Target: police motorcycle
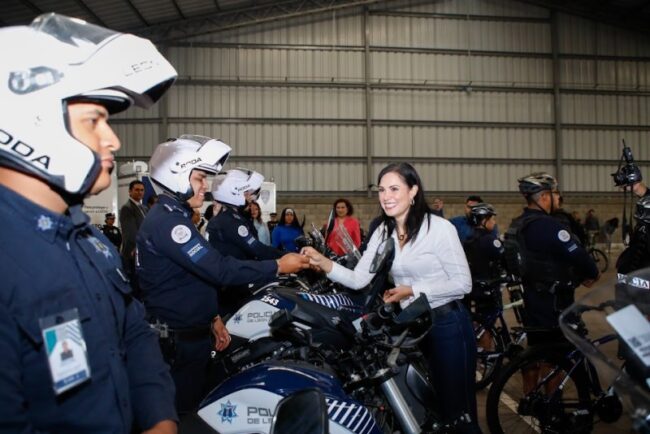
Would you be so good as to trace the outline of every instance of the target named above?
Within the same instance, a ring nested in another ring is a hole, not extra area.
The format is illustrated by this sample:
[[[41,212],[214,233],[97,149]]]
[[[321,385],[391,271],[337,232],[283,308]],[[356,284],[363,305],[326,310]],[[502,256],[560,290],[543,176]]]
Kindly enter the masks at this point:
[[[368,290],[355,292],[343,290],[320,273],[317,281],[291,276],[268,284],[257,290],[239,310],[225,321],[232,340],[230,345],[224,352],[212,352],[213,361],[229,376],[243,369],[268,358],[294,358],[295,347],[291,342],[272,336],[269,321],[274,314],[283,309],[291,310],[295,309],[312,310],[319,316],[322,309],[347,320],[356,320],[371,309],[380,299],[380,294],[386,286],[387,272],[391,266],[394,250],[393,240],[385,243],[373,259],[371,270],[375,275]],[[330,344],[344,345],[339,334],[323,331],[314,333],[314,338]],[[324,237],[314,227],[310,234],[312,238],[311,245],[318,249],[325,249]],[[350,259],[347,254],[341,260],[349,263]],[[356,256],[352,249],[350,255]],[[354,245],[350,239],[350,245]]]
[[[391,432],[412,433],[430,432],[437,433],[453,433],[458,424],[466,422],[467,415],[453,423],[442,425],[436,407],[435,394],[428,379],[424,360],[416,345],[432,327],[432,315],[426,296],[422,296],[399,313],[395,312],[393,305],[382,305],[354,325],[342,319],[334,312],[326,312],[324,306],[318,314],[312,310],[303,310],[300,305],[292,309],[283,309],[274,314],[270,324],[273,334],[293,342],[304,354],[303,360],[272,360],[255,365],[226,380],[211,392],[199,406],[198,416],[220,434],[249,433],[269,433],[274,410],[280,400],[301,390],[313,388],[320,390],[325,396],[330,433],[354,433],[375,434]],[[344,348],[320,343],[317,336],[324,329],[337,332],[349,345]]]
[[[560,326],[564,334],[589,361],[594,368],[601,384],[611,385],[605,397],[609,406],[596,406],[595,410],[598,415],[604,411],[620,410],[621,405],[629,417],[626,423],[619,422],[618,428],[632,429],[639,433],[650,434],[650,267],[625,275],[619,273],[615,287],[604,285],[590,292],[567,309],[560,318]],[[589,324],[589,334],[574,326],[576,317]],[[603,345],[599,343],[612,338],[614,345]]]

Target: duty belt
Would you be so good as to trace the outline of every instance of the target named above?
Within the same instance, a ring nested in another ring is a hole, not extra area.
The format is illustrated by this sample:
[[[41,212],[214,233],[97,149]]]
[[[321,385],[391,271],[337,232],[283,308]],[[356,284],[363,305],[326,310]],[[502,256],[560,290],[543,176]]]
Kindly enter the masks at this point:
[[[156,322],[150,323],[150,327],[157,333],[160,339],[172,339],[176,341],[197,341],[209,338],[211,333],[209,326],[198,327],[179,329],[170,328],[167,323],[162,322],[159,320],[154,321]]]

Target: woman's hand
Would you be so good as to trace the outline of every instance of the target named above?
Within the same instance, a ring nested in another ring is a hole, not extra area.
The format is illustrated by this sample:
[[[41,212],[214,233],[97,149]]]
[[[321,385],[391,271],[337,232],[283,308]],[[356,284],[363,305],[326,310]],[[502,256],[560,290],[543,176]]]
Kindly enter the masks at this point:
[[[327,258],[311,247],[305,247],[301,250],[301,254],[306,256],[309,258],[309,262],[311,266],[328,273],[332,270],[333,264],[331,260]]]
[[[413,292],[412,287],[408,286],[399,286],[388,290],[384,292],[383,299],[384,303],[389,303],[398,302],[403,299],[408,297],[413,296]]]
[[[231,341],[231,338],[228,331],[222,321],[220,317],[216,317],[212,323],[212,331],[215,338],[215,349],[218,351],[222,351],[226,349],[229,345]]]

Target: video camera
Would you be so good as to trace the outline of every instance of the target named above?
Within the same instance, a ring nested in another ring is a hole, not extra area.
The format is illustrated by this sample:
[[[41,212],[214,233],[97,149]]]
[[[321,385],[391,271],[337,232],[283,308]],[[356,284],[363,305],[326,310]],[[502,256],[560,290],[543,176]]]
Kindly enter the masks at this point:
[[[627,147],[624,140],[622,140],[623,146],[622,154],[619,162],[619,166],[616,172],[611,174],[613,178],[616,187],[627,186],[631,186],[636,183],[642,181],[642,176],[639,168],[634,162],[633,156],[630,147]]]

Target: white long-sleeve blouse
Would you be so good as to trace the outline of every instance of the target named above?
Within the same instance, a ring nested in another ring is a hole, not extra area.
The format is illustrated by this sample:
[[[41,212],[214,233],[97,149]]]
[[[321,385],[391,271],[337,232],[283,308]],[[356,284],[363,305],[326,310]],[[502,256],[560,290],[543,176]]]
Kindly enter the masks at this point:
[[[459,299],[471,291],[472,284],[470,272],[464,251],[458,237],[455,227],[446,219],[430,214],[423,222],[416,239],[408,242],[400,249],[396,230],[392,233],[395,243],[395,254],[390,273],[396,286],[404,285],[412,287],[414,295],[400,300],[403,309],[416,299],[421,293],[425,294],[432,308],[443,305],[455,299]],[[328,278],[352,289],[359,289],[364,287],[370,282],[374,275],[369,272],[370,265],[381,242],[385,236],[385,230],[383,222],[372,235],[367,248],[354,270],[350,270],[334,262],[331,272],[327,274]]]

